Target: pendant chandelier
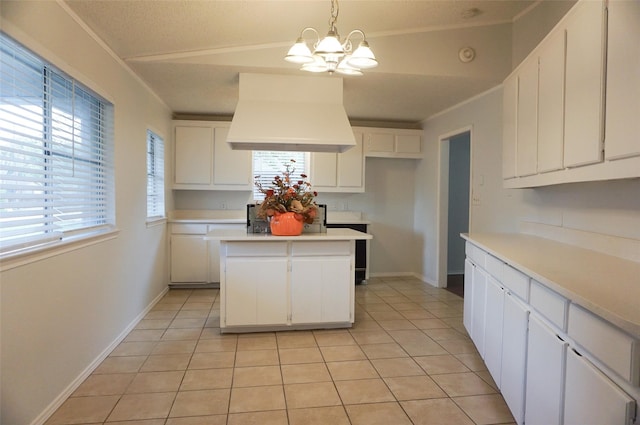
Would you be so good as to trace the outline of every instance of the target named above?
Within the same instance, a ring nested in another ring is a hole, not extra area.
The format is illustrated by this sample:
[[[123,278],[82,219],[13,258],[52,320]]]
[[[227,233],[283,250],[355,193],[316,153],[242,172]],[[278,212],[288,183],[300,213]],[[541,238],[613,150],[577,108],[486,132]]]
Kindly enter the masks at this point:
[[[337,0],[331,0],[331,17],[329,21],[329,31],[322,40],[318,31],[311,27],[304,28],[296,42],[288,51],[285,60],[302,65],[301,70],[318,73],[325,72],[331,74],[335,72],[347,75],[363,75],[361,70],[375,67],[379,64],[370,48],[363,31],[358,29],[352,30],[342,42],[336,27],[339,9]],[[309,31],[315,33],[316,39],[313,45],[313,53],[309,48],[304,38],[304,34]],[[354,51],[351,37],[358,33],[363,39]]]

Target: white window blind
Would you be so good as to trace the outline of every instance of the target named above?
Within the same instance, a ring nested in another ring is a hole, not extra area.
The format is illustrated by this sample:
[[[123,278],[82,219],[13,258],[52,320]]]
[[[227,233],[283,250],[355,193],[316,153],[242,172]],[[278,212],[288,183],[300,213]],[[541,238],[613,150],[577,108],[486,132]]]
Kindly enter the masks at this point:
[[[26,49],[3,33],[0,33],[0,254],[60,239],[66,235],[81,233],[114,223],[113,171],[112,160],[113,106],[68,76]]]
[[[164,180],[164,140],[148,129],[147,134],[147,218],[158,218],[165,217]]]
[[[286,164],[289,164],[292,159],[296,161],[293,165],[295,171],[292,175],[297,177],[304,173],[308,175],[309,165],[309,154],[304,152],[272,151],[253,151],[253,166],[254,182],[259,181],[266,188],[271,187],[274,177],[277,175],[281,176],[285,169]],[[254,184],[253,195],[255,201],[260,201],[264,199],[264,194],[260,193]]]

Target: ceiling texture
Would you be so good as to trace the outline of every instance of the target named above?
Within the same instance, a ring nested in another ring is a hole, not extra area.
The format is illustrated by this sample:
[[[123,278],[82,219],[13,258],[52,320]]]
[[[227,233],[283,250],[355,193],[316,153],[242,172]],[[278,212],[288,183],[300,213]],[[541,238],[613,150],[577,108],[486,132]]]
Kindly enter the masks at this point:
[[[192,115],[232,117],[238,98],[238,75],[244,72],[273,74],[318,76],[300,70],[298,65],[282,60],[304,27],[313,26],[323,35],[328,31],[331,6],[330,0],[226,0],[65,0],[66,5],[83,21],[179,116]],[[512,70],[512,25],[515,18],[535,8],[537,2],[528,0],[388,0],[384,1],[341,0],[336,28],[343,38],[353,29],[363,30],[379,62],[379,67],[364,71],[364,76],[323,75],[327,78],[343,78],[345,109],[352,122],[372,122],[399,123],[416,126],[426,118],[499,84]],[[474,49],[476,59],[466,64],[459,59],[459,50],[467,47]],[[356,35],[353,40],[356,45],[361,40]]]

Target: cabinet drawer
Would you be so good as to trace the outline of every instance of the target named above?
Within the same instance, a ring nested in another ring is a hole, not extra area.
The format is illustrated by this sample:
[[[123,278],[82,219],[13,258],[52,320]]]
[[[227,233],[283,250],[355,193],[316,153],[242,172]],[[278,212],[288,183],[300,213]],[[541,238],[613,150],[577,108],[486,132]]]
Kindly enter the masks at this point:
[[[351,241],[326,241],[320,242],[310,241],[292,242],[292,256],[347,256],[351,254]]]
[[[504,264],[501,260],[489,254],[487,254],[485,259],[487,272],[499,281],[501,282],[503,273],[502,274]]]
[[[227,242],[225,247],[220,249],[226,249],[226,257],[243,256],[247,256],[252,257],[256,256],[271,257],[287,256],[287,242]]]
[[[574,304],[569,305],[568,334],[578,344],[614,371],[634,385],[640,385],[640,342],[628,335],[611,324],[579,307]]]
[[[525,301],[528,301],[530,278],[526,275],[506,264],[503,264],[502,277],[502,281],[503,285],[520,298]]]
[[[171,234],[201,234],[203,235],[207,233],[207,224],[186,224],[174,223],[171,227]]]
[[[485,269],[485,261],[486,253],[481,249],[477,247],[469,242],[467,242],[465,248],[466,255],[477,265]]]
[[[566,331],[566,321],[568,305],[568,300],[536,281],[532,279],[530,290],[530,305],[538,312],[556,326],[563,331]]]

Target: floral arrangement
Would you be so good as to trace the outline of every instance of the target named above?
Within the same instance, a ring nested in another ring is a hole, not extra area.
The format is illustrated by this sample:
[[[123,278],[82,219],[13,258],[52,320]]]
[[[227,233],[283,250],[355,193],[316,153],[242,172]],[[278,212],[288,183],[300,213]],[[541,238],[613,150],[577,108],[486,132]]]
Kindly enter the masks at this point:
[[[265,195],[264,201],[258,205],[256,216],[261,218],[265,218],[287,212],[293,212],[298,220],[303,221],[309,224],[313,223],[317,213],[317,206],[314,200],[318,193],[311,190],[311,184],[306,179],[308,175],[300,174],[300,179],[296,179],[291,175],[295,173],[295,160],[291,159],[289,163],[285,165],[285,170],[281,176],[275,176],[272,182],[272,186],[268,188],[263,187],[262,182],[256,181],[255,184],[259,191]],[[256,179],[261,176],[255,176]]]

